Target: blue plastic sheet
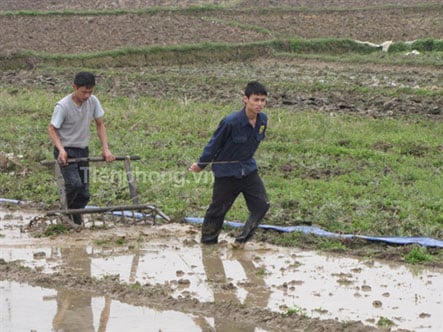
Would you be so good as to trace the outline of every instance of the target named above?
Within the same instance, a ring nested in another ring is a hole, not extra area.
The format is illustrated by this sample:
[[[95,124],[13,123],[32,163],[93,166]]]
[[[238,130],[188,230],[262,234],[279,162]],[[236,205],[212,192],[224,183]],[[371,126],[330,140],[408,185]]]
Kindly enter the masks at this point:
[[[411,244],[418,244],[425,247],[438,247],[443,248],[443,241],[435,239],[423,237],[380,237],[346,234],[340,234],[326,231],[320,228],[312,226],[285,226],[287,227],[270,225],[259,225],[259,228],[267,230],[274,230],[280,232],[300,232],[306,234],[312,234],[332,238],[339,238],[343,239],[356,238],[372,241],[377,241],[400,245]],[[186,221],[184,222],[201,224],[203,222],[203,218],[187,217],[183,219]],[[225,221],[224,224],[233,227],[241,227],[245,224],[239,222]]]

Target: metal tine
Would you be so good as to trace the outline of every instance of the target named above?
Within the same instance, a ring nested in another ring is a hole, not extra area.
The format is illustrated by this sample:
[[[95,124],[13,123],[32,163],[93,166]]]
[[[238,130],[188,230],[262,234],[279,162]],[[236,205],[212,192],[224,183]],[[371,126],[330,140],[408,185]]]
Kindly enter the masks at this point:
[[[112,223],[115,225],[117,223],[116,218],[117,220],[115,213],[111,212]]]
[[[122,215],[124,215],[125,223],[127,225],[129,225],[130,221],[128,218],[128,217],[125,212],[125,210],[120,211],[122,212]]]
[[[94,207],[82,209],[57,211],[51,211],[47,213],[47,216],[56,216],[56,223],[60,223],[64,221],[64,217],[74,213],[84,214],[88,216],[87,220],[94,227],[101,225],[106,226],[108,221],[115,224],[120,223],[126,225],[141,224],[150,225],[154,225],[158,224],[157,218],[160,217],[168,221],[170,220],[168,216],[158,209],[153,205],[134,205],[132,206],[109,206],[105,208],[96,208]],[[94,216],[95,213],[99,213],[99,216]],[[111,213],[110,217],[106,216]],[[120,216],[117,215],[119,211]]]
[[[123,210],[119,211],[121,212],[121,222],[122,224],[126,224],[126,220],[124,215],[124,211]]]
[[[132,224],[136,224],[136,216],[134,210],[131,210],[132,214],[133,221]]]

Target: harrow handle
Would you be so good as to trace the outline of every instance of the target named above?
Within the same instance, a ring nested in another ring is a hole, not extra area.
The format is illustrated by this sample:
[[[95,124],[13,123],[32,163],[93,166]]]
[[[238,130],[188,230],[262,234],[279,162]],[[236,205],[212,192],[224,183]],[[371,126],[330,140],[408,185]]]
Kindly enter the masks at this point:
[[[87,162],[101,162],[106,160],[102,157],[86,157],[82,158],[71,158],[67,160],[68,163]],[[115,160],[141,160],[140,156],[117,156],[116,155]],[[55,160],[44,160],[40,162],[41,165],[48,166],[54,165],[57,161]]]

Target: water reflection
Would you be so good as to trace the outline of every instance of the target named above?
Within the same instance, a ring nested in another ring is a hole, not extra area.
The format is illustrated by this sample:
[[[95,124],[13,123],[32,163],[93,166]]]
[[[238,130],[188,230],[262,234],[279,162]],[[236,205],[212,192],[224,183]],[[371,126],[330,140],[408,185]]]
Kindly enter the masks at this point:
[[[1,299],[0,304],[1,332],[36,331],[84,331],[79,317],[71,315],[72,326],[68,326],[65,314],[58,329],[54,328],[54,318],[60,310],[56,305],[57,291],[52,289],[36,287],[9,281],[0,281],[0,289]],[[203,329],[195,323],[192,315],[170,310],[161,311],[147,307],[139,307],[113,300],[109,298],[93,297],[86,293],[79,291],[78,297],[91,298],[91,308],[93,317],[93,331],[102,332],[126,331],[135,332],[182,331],[192,332],[213,331],[211,323],[208,329]],[[104,311],[109,308],[109,312]]]
[[[58,290],[56,299],[57,303],[57,312],[54,317],[53,322],[53,331],[76,332],[74,331],[95,332],[93,321],[93,314],[91,304],[92,296],[68,287],[64,288]],[[71,248],[65,248],[61,249],[61,258],[67,271],[72,270],[68,275],[73,275],[76,279],[80,277],[91,277],[91,260],[87,253],[85,248],[81,247],[73,247]],[[104,313],[109,313],[109,308],[105,308]],[[106,314],[103,320],[105,325],[107,320]],[[98,331],[105,331],[101,327]],[[69,285],[69,280],[66,281]],[[105,302],[110,304],[110,301]]]
[[[92,332],[120,331],[126,329],[132,331],[182,331],[185,326],[187,331],[206,331],[253,332],[266,331],[249,324],[232,320],[228,317],[221,317],[220,312],[211,317],[181,313],[170,310],[163,311],[153,308],[132,306],[113,300],[109,297],[95,297],[90,293],[70,288],[71,281],[68,277],[65,287],[52,290],[10,282],[0,282],[1,296],[9,302],[8,308],[2,307],[0,313],[2,317],[8,317],[9,323],[4,325],[4,332],[11,332],[21,330],[48,330],[59,332],[79,331]],[[215,247],[209,248],[195,247],[191,249],[196,259],[201,259],[199,267],[184,261],[184,265],[176,266],[188,275],[196,274],[195,282],[200,284],[204,279],[209,285],[205,292],[212,292],[214,302],[224,301],[255,306],[259,304],[266,308],[270,293],[266,286],[261,273],[246,254],[226,260],[226,252],[220,251]],[[138,252],[134,255],[121,255],[116,257],[125,258],[114,260],[115,256],[109,259],[102,259],[103,252],[87,247],[78,246],[69,248],[53,248],[47,258],[51,261],[58,260],[60,269],[77,281],[73,287],[78,287],[78,279],[93,277],[99,278],[109,273],[102,263],[115,263],[113,272],[119,271],[125,279],[136,281],[146,278],[149,273],[143,264],[150,261],[149,257],[170,258],[171,252],[164,256],[156,251]],[[157,267],[164,263],[160,260],[151,271],[155,276]],[[34,317],[25,323],[21,317]],[[230,275],[237,274],[238,283]],[[35,307],[38,308],[39,316],[35,317]],[[246,296],[242,296],[242,288],[246,289]],[[34,303],[30,306],[24,306],[23,303]],[[191,270],[183,271],[183,266],[187,267]],[[15,313],[6,316],[5,312]],[[173,248],[172,252],[179,253]],[[52,326],[49,330],[47,324]],[[224,270],[227,266],[228,273]],[[202,273],[197,271],[202,268]]]
[[[215,303],[227,302],[230,303],[238,303],[255,307],[255,306],[266,307],[270,295],[270,291],[266,286],[263,277],[260,276],[259,271],[250,259],[243,251],[239,251],[236,259],[240,264],[246,276],[246,280],[242,281],[247,289],[247,294],[243,302],[237,293],[237,286],[233,284],[231,279],[226,274],[222,258],[222,254],[216,246],[202,246],[202,260],[208,284],[211,286]],[[237,331],[252,332],[256,331],[256,327],[252,325],[233,320],[216,314],[214,322],[216,331]],[[206,326],[201,326],[204,331]]]

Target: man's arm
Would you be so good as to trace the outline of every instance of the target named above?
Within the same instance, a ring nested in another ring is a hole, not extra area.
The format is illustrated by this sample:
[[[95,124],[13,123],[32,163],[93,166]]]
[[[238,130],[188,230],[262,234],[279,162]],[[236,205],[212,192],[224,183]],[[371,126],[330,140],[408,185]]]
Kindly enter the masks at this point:
[[[97,133],[101,142],[102,148],[102,155],[107,163],[108,162],[115,160],[115,157],[111,152],[108,145],[106,129],[102,118],[96,118],[95,121],[96,125]]]
[[[203,170],[210,162],[212,162],[215,157],[229,135],[230,130],[224,118],[219,124],[216,130],[213,134],[211,138],[203,150],[202,154],[200,157],[198,162],[192,164],[188,169],[189,171],[194,172],[199,172]]]
[[[48,132],[51,140],[56,148],[59,150],[59,154],[58,161],[64,166],[67,162],[68,156],[62,144],[56,129],[53,124],[49,124],[48,128]]]

